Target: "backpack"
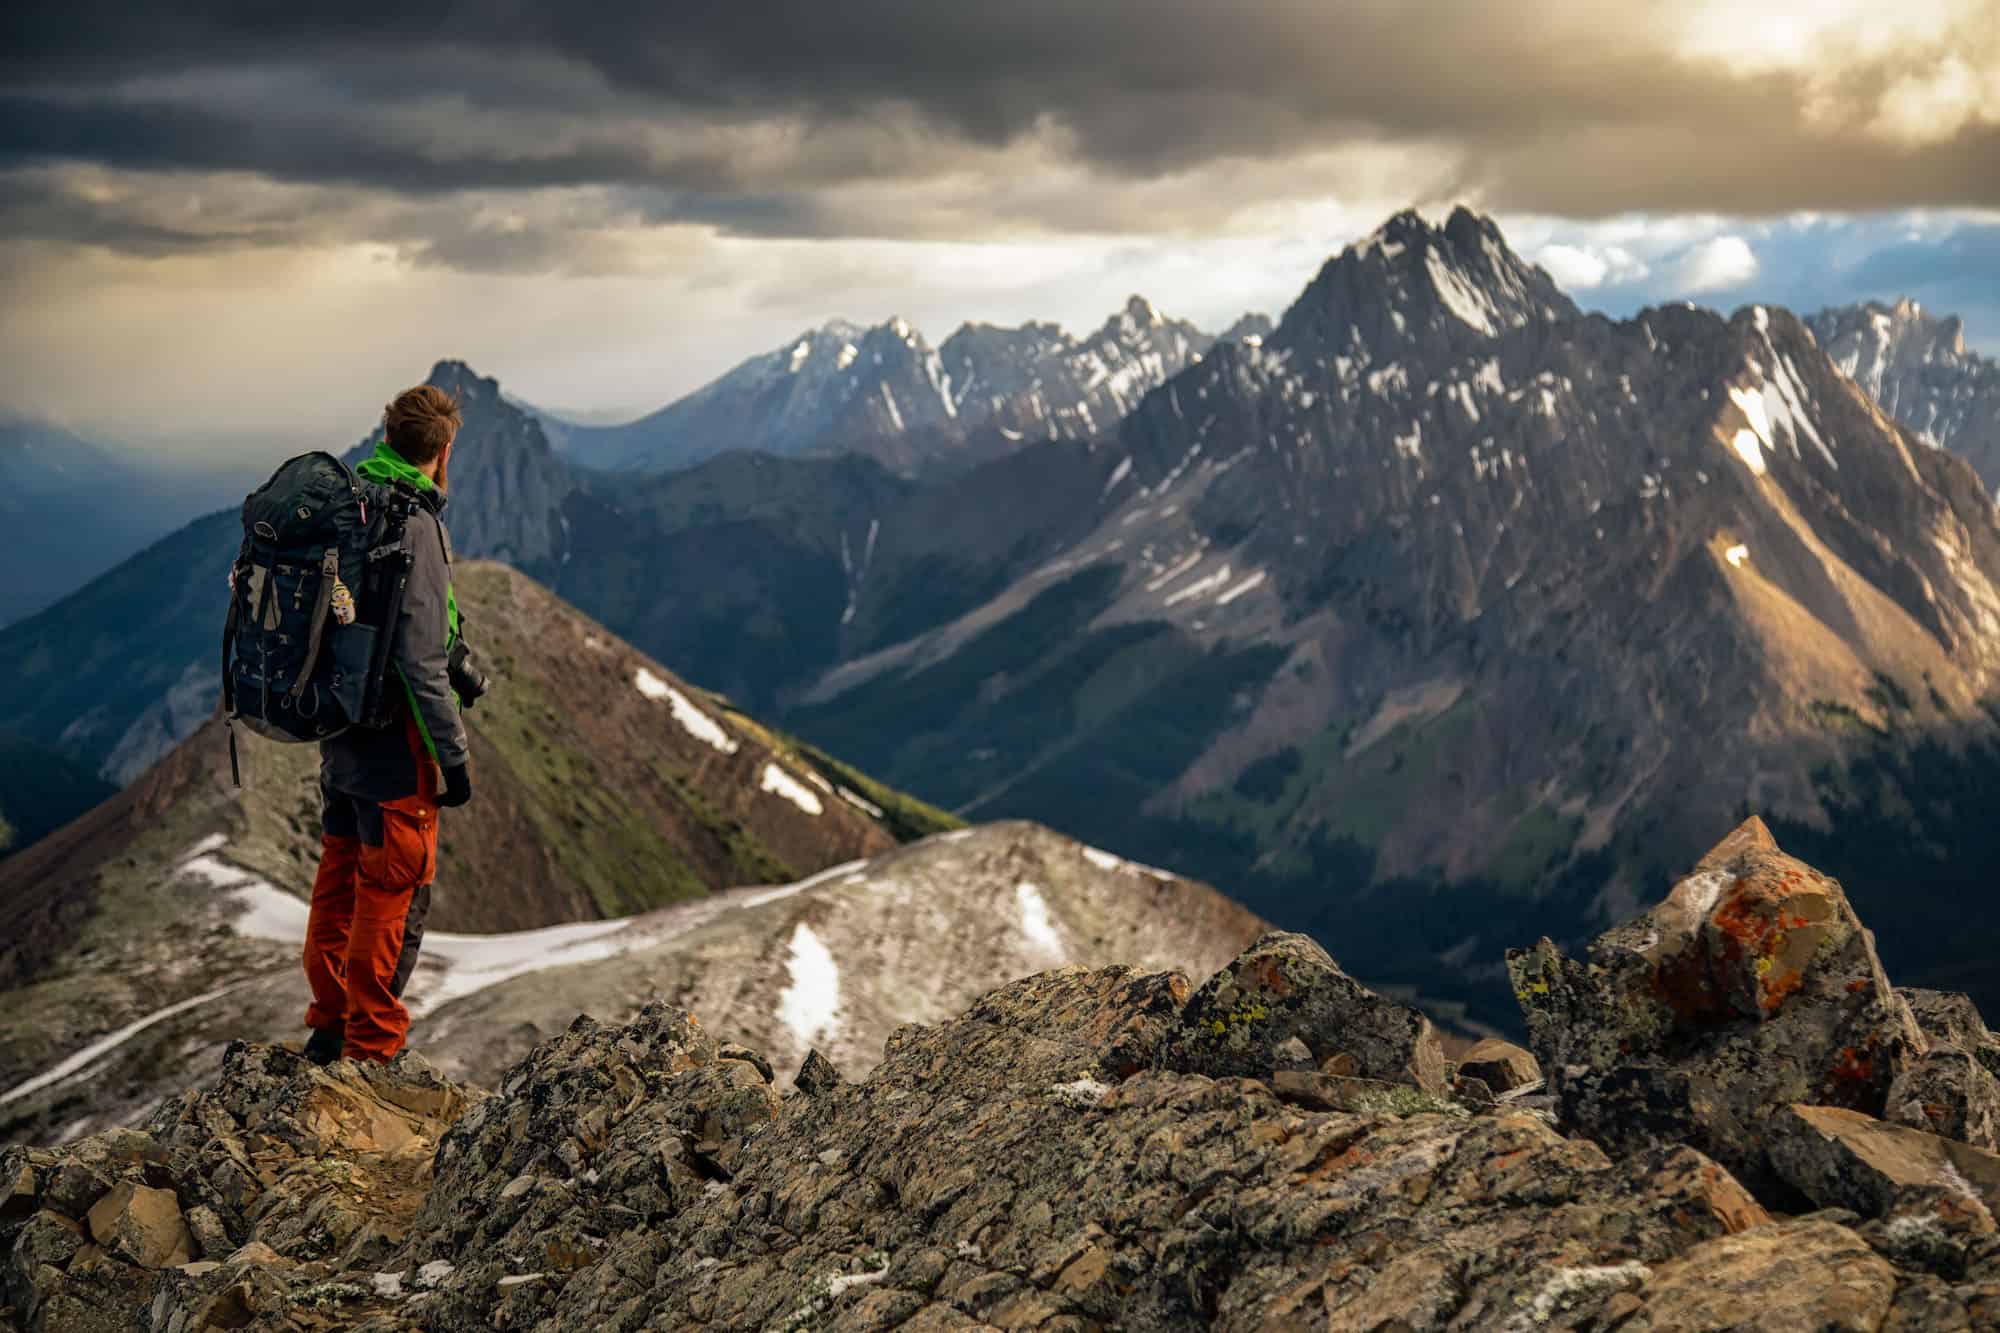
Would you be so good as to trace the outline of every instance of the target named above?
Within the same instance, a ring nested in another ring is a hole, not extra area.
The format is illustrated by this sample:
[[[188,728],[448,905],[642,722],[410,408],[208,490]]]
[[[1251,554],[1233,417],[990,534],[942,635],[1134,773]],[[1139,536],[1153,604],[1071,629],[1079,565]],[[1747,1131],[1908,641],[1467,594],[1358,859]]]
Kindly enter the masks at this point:
[[[393,637],[412,560],[403,538],[408,519],[418,502],[411,490],[361,479],[344,462],[322,451],[290,458],[242,506],[243,540],[230,577],[231,597],[222,637],[222,701],[229,732],[232,778],[241,786],[233,724],[239,721],[259,735],[281,742],[322,741],[355,726],[381,728],[392,721],[383,688],[392,660]]]

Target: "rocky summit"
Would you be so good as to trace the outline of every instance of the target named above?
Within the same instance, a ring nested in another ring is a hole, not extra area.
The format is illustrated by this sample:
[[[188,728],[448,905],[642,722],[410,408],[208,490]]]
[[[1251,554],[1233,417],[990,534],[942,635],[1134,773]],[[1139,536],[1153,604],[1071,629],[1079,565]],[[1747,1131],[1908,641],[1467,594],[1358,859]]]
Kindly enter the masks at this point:
[[[1783,854],[1754,820],[1730,836],[1659,904],[1570,960],[1545,943],[1509,957],[1536,1053],[1488,1040],[1451,1066],[1421,1017],[1363,989],[1303,937],[1267,934],[1197,992],[1179,974],[1066,966],[1003,985],[948,1022],[897,1028],[872,1074],[855,1081],[814,1051],[786,1091],[768,1061],[680,1008],[654,1003],[620,1026],[583,1017],[510,1068],[493,1093],[453,1084],[414,1054],[383,1068],[340,1062],[322,1071],[282,1048],[235,1044],[214,1087],[165,1102],[143,1127],[0,1156],[1,1327],[25,1330],[466,1329],[1981,1329],[2000,1323],[2000,1159],[1992,1145],[1994,1039],[1963,997],[1895,991],[1840,885]]]

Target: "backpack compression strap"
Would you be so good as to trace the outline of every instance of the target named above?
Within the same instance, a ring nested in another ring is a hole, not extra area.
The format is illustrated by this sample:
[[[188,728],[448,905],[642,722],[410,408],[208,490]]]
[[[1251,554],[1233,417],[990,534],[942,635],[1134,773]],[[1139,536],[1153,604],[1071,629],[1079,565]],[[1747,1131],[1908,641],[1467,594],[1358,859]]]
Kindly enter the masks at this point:
[[[236,740],[233,727],[235,704],[231,669],[234,644],[239,619],[240,601],[235,585],[235,570],[232,569],[229,606],[222,638],[221,660],[222,672],[222,704],[229,747],[232,781],[236,787],[241,788],[240,771]]]
[[[309,638],[304,662],[289,692],[290,698],[296,703],[308,686],[312,674],[317,666],[322,644],[324,629],[331,605],[333,587],[338,575],[338,549],[330,546],[323,554],[319,587],[310,625]]]

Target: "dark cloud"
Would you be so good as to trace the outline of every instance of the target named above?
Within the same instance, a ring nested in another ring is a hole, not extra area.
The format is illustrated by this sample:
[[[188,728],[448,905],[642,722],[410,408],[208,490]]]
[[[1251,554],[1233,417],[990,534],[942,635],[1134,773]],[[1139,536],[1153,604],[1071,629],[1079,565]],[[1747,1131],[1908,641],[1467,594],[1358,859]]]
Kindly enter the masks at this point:
[[[645,222],[695,222],[754,236],[929,235],[981,227],[977,209],[859,206],[841,193],[1074,165],[1084,179],[1000,202],[984,224],[1080,230],[1218,220],[1254,199],[1204,186],[1203,173],[1244,161],[1282,163],[1349,144],[1395,145],[1433,165],[1411,175],[1431,198],[1472,197],[1491,208],[1595,217],[1634,209],[1759,214],[1791,210],[2000,205],[2000,127],[1971,114],[1901,137],[1877,125],[1887,98],[1951,53],[1995,60],[2000,0],[1966,0],[1959,28],[1927,42],[1886,46],[1832,67],[1748,71],[1679,52],[1665,37],[1684,9],[1672,0],[1648,0],[1615,10],[1588,0],[1477,1],[1017,0],[1004,6],[900,0],[733,3],[304,3],[28,3],[0,16],[0,170],[83,163],[139,172],[221,172],[418,197],[469,191],[610,190],[610,207]],[[547,263],[558,245],[465,227],[427,247],[437,262]],[[1149,197],[1150,216],[1105,207],[1100,195],[1159,180],[1184,180],[1182,192]],[[1268,198],[1287,190],[1281,171],[1258,178]],[[605,218],[570,216],[547,225],[590,228]]]

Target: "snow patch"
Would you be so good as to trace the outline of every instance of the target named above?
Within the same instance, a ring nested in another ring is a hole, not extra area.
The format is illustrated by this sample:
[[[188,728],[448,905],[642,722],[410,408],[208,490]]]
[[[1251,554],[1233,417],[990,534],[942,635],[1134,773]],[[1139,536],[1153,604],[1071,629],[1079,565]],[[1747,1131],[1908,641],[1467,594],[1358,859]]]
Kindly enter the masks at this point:
[[[1126,456],[1115,468],[1107,480],[1101,493],[1100,500],[1106,497],[1122,482],[1131,474],[1133,467],[1132,457]]]
[[[1759,439],[1754,431],[1746,428],[1738,430],[1731,443],[1734,450],[1755,475],[1763,476],[1768,470],[1763,459]]]
[[[1197,549],[1164,571],[1145,585],[1146,592],[1158,592],[1190,570],[1202,560],[1205,554],[1205,548],[1197,546]]]
[[[777,1016],[802,1045],[809,1045],[836,1029],[839,1004],[839,969],[830,952],[808,924],[801,922],[795,926],[789,945],[788,969],[791,982],[780,992]]]
[[[772,762],[766,764],[762,777],[761,790],[789,800],[807,814],[817,816],[823,814],[823,806],[818,796],[807,786],[799,781],[777,763]]]
[[[1260,586],[1266,581],[1267,575],[1266,571],[1258,571],[1217,597],[1216,606],[1226,606]]]
[[[1487,358],[1480,366],[1473,378],[1473,384],[1497,396],[1506,393],[1506,385],[1501,376],[1500,365],[1497,358]]]
[[[1112,1091],[1110,1085],[1085,1077],[1068,1084],[1051,1085],[1050,1092],[1056,1100],[1078,1109],[1091,1109],[1099,1106]]]
[[[1737,544],[1728,548],[1724,555],[1730,566],[1740,568],[1745,563],[1749,554],[1747,545]]]
[[[552,967],[605,960],[628,951],[644,941],[639,933],[616,939],[632,923],[629,917],[490,935],[472,935],[430,931],[424,936],[424,960],[444,967],[440,977],[430,966],[418,974],[424,991],[408,1002],[412,1014],[421,1016],[449,1002],[520,975]],[[293,947],[304,943],[310,910],[308,903],[254,875],[207,855],[184,864],[180,870],[225,891],[238,912],[229,924],[237,934]]]
[[[841,876],[852,876],[870,863],[865,859],[857,859],[819,872],[795,883],[743,894],[736,904],[739,909],[748,909],[786,898],[816,887]]]
[[[1228,585],[1232,577],[1232,568],[1225,563],[1220,569],[1188,584],[1165,598],[1163,605],[1169,607],[1199,597]]]
[[[422,1016],[456,1000],[518,976],[552,968],[612,959],[636,948],[647,940],[645,932],[627,931],[633,918],[616,918],[491,935],[426,932],[422,945],[425,958],[447,964],[442,974],[407,1005],[414,1016]]]
[[[1124,859],[1111,853],[1092,847],[1083,847],[1080,852],[1087,861],[1103,870],[1146,876],[1162,882],[1171,882],[1177,877],[1171,873]]]
[[[879,383],[880,395],[895,430],[901,433],[905,428],[904,421],[890,386],[886,380]]]
[[[1067,960],[1066,947],[1055,927],[1047,904],[1038,887],[1024,880],[1017,885],[1016,895],[1020,911],[1022,932],[1038,951],[1060,962]]]
[[[875,819],[882,819],[885,813],[883,809],[843,785],[837,787],[837,793],[842,799]]]
[[[720,726],[682,693],[646,668],[641,666],[635,674],[634,684],[641,694],[652,700],[666,700],[679,724],[694,737],[725,754],[735,754],[740,746]]]
[[[0,1096],[0,1104],[11,1102],[77,1074],[141,1032],[169,1018],[213,1001],[246,983],[238,982],[182,1001],[151,1013],[113,1032],[78,1051],[44,1072],[20,1083]]]
[[[1426,267],[1437,294],[1454,316],[1473,329],[1490,337],[1498,332],[1492,317],[1499,313],[1490,298],[1444,259],[1435,247],[1426,250]]]

